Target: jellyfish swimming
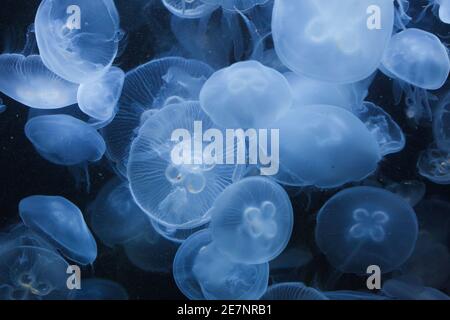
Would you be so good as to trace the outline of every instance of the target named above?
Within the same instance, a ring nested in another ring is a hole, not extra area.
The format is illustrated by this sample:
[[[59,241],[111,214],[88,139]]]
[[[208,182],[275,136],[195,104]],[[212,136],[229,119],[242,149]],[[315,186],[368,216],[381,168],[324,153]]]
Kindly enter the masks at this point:
[[[435,141],[439,149],[444,150],[442,151],[450,152],[450,90],[446,96],[442,99],[437,108],[433,121],[433,129]]]
[[[90,224],[95,235],[105,244],[111,247],[115,245],[124,243],[140,235],[145,230],[144,226],[149,223],[148,218],[144,212],[136,205],[131,195],[127,181],[123,182],[116,177],[105,185],[98,194],[95,200],[88,208],[88,213]]]
[[[228,259],[215,248],[209,230],[202,230],[192,235],[179,247],[173,263],[173,273],[176,284],[185,296],[192,300],[206,299],[211,300],[221,300],[225,299],[234,300],[255,300],[261,297],[267,289],[269,273],[269,267],[268,263],[252,265],[236,263]]]
[[[376,140],[361,120],[350,112],[340,107],[323,105],[310,106],[291,109],[279,120],[270,127],[279,129],[279,158],[280,170],[274,178],[282,184],[297,186],[316,186],[322,188],[334,188],[349,182],[362,180],[374,172],[381,157],[380,149]]]
[[[206,1],[200,0],[162,0],[162,2],[167,9],[173,14],[181,18],[190,19],[197,19],[202,17],[207,16],[213,11],[219,7],[215,3],[210,4]]]
[[[370,102],[365,102],[353,108],[353,112],[366,126],[378,142],[381,154],[383,156],[393,153],[400,152],[405,146],[406,141],[402,130],[397,123],[393,120],[391,116],[380,107]]]
[[[0,252],[0,300],[58,300],[65,299],[69,293],[66,283],[67,279],[67,275],[66,271],[69,265],[62,257],[55,252],[42,248],[30,246],[17,246]]]
[[[443,185],[450,184],[450,153],[442,150],[438,148],[434,145],[431,145],[430,147],[422,152],[418,160],[417,165],[418,170],[419,174],[433,182],[437,184],[441,184]]]
[[[101,78],[91,82],[87,82],[80,85],[77,94],[77,98],[78,104],[81,110],[92,118],[105,121],[112,118],[115,115],[117,104],[121,94],[125,77],[124,73],[120,68],[112,67]]]
[[[313,0],[299,1],[292,1],[276,0],[274,4],[272,23],[272,27],[275,49],[281,61],[290,69],[299,74],[319,80],[337,83],[352,83],[366,78],[376,71],[391,37],[394,23],[394,6],[393,1],[379,0],[354,0],[348,1],[332,0],[324,3]]]
[[[65,0],[61,1],[49,0],[43,0],[39,6],[35,20],[35,30],[38,47],[44,64],[52,71],[64,79],[77,84],[94,81],[102,76],[112,64],[118,51],[118,44],[122,35],[118,13],[113,0],[92,1],[88,0]]]
[[[213,74],[205,83],[200,93],[200,103],[202,108],[205,112],[212,120],[216,124],[226,128],[265,128],[283,115],[292,106],[292,93],[289,84],[282,74],[275,70],[267,67],[256,61],[245,61],[236,63]]]
[[[71,291],[68,297],[69,300],[128,300],[128,295],[125,289],[119,284],[113,281],[105,279],[95,278],[90,278],[88,279],[83,279],[81,289],[77,290],[71,290]]]
[[[71,116],[65,115],[47,115],[33,118],[26,123],[25,129],[25,133],[27,137],[32,143],[41,156],[47,160],[58,165],[69,166],[81,164],[88,162],[94,162],[100,160],[105,152],[106,148],[105,143],[101,135],[94,129],[86,123]]]
[[[237,262],[249,264],[263,263],[272,260],[280,254],[287,245],[291,235],[293,226],[293,210],[288,196],[283,188],[268,178],[258,177],[250,177],[233,184],[225,189],[215,201],[211,213],[211,233],[215,246],[230,259]]]
[[[329,300],[324,294],[317,290],[313,288],[307,286],[300,282],[292,282],[290,283],[281,283],[270,286],[266,292],[262,297],[261,300]]]
[[[62,197],[56,196],[47,196],[35,195],[21,200],[19,204],[19,210],[20,216],[24,224],[55,246],[68,258],[83,265],[91,264],[97,258],[97,246],[94,238],[88,228],[81,212],[73,203]]]
[[[326,256],[331,264],[340,271],[346,273],[365,274],[368,266],[375,265],[379,266],[383,274],[396,269],[405,263],[412,253],[416,243],[418,231],[418,224],[415,212],[407,202],[398,196],[388,191],[379,188],[369,187],[353,187],[340,192],[327,201],[318,213],[315,234],[316,241],[320,249]]]
[[[108,156],[117,166],[118,171],[124,176],[126,175],[126,164],[128,160],[129,150],[132,141],[137,134],[137,130],[151,114],[162,108],[166,105],[184,101],[198,101],[200,91],[204,83],[214,71],[206,64],[196,60],[190,60],[179,57],[168,57],[148,62],[127,73],[118,106],[119,110],[111,123],[102,130],[107,146]]]
[[[67,81],[61,78],[49,70],[43,63],[40,56],[36,55],[31,55],[26,57],[20,54],[2,54],[0,57],[0,92],[25,105],[32,108],[45,109],[56,109],[68,106],[77,103],[77,96],[78,85]]]
[[[138,135],[132,143],[128,164],[128,178],[132,195],[139,207],[158,223],[171,227],[182,228],[192,228],[203,224],[210,219],[209,211],[214,201],[227,185],[231,184],[234,166],[225,164],[212,156],[209,160],[203,161],[205,155],[213,151],[205,147],[206,143],[198,140],[195,148],[191,148],[189,139],[185,135],[197,134],[200,122],[203,130],[214,128],[214,124],[201,109],[198,102],[187,102],[167,106],[151,117],[140,127]],[[223,154],[223,146],[216,149],[216,155]],[[174,133],[183,133],[179,138]],[[194,135],[193,140],[198,139]]]

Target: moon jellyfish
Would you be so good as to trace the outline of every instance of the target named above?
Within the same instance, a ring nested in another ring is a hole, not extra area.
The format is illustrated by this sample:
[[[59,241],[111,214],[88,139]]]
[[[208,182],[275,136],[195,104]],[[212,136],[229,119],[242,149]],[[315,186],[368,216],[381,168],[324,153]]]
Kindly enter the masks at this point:
[[[27,137],[32,143],[39,154],[47,160],[58,165],[68,166],[82,164],[88,162],[94,162],[100,160],[105,152],[106,148],[105,143],[101,135],[94,129],[86,123],[73,117],[66,115],[50,115],[46,116],[41,116],[33,118],[26,123],[25,129],[25,133]]]
[[[88,213],[93,232],[100,238],[102,242],[111,247],[117,244],[121,244],[130,240],[138,236],[143,230],[143,226],[149,223],[148,218],[145,214],[135,203],[132,197],[129,189],[128,182],[123,182],[116,178],[109,182],[103,187],[93,203],[89,206]]]
[[[327,201],[318,214],[315,235],[316,241],[320,249],[327,257],[330,263],[341,272],[348,273],[365,274],[368,266],[373,265],[380,266],[381,272],[386,273],[396,269],[405,263],[412,253],[416,242],[418,231],[418,225],[415,212],[405,200],[385,190],[371,187],[354,187],[340,192]]]
[[[233,261],[249,264],[263,263],[272,260],[282,252],[287,245],[291,235],[293,226],[293,210],[288,196],[284,189],[270,179],[259,177],[250,177],[228,186],[215,201],[211,213],[211,232],[215,246]]]
[[[422,286],[417,284],[411,283],[402,279],[390,279],[383,284],[382,291],[385,295],[396,299],[405,300],[450,300],[450,297],[444,293],[436,289],[429,287]]]
[[[242,264],[233,262],[220,253],[214,246],[212,242],[211,235],[207,229],[194,234],[190,237],[180,246],[174,259],[173,268],[174,278],[178,287],[183,293],[187,297],[192,300],[206,299],[211,300],[252,300],[259,299],[267,289],[269,270],[268,263],[255,265]]]
[[[113,0],[102,0],[98,1],[84,0],[43,0],[39,6],[35,20],[35,30],[38,47],[44,64],[52,71],[64,79],[76,83],[90,82],[101,77],[111,65],[116,56],[121,35],[119,23],[119,16]]]
[[[0,57],[0,91],[15,100],[31,108],[46,109],[56,109],[68,106],[77,103],[77,96],[78,85],[67,81],[61,78],[49,70],[43,63],[40,56],[34,55],[26,57],[20,54],[2,54]]]
[[[107,73],[100,78],[92,82],[87,82],[80,85],[78,91],[77,96],[78,104],[81,110],[92,118],[105,121],[112,118],[115,115],[117,104],[121,94],[125,77],[124,72],[120,69],[112,66]]]
[[[7,250],[20,246],[37,247],[45,249],[52,251],[56,251],[53,245],[48,242],[22,223],[19,223],[10,227],[5,230],[5,234],[0,234],[0,253]]]
[[[450,152],[448,152],[438,149],[435,145],[431,145],[428,149],[422,152],[419,158],[417,165],[419,174],[433,182],[437,184],[441,184],[443,185],[450,184]]]
[[[128,300],[128,295],[125,289],[119,284],[115,282],[105,279],[93,278],[88,279],[83,279],[82,285],[81,289],[77,290],[71,290],[69,296],[69,300]]]
[[[450,152],[450,90],[440,103],[435,114],[433,121],[433,128],[435,141],[438,147],[443,151]]]
[[[405,146],[405,137],[402,130],[396,122],[391,117],[391,116],[380,107],[370,102],[365,102],[353,108],[353,112],[366,126],[378,142],[381,154],[383,156],[393,153],[401,152]]]
[[[311,185],[323,188],[334,188],[349,182],[362,180],[374,172],[381,157],[380,149],[376,140],[363,123],[352,113],[340,107],[321,105],[312,106],[290,109],[287,114],[271,126],[279,129],[279,154],[280,172],[273,178],[284,184],[298,186],[306,186]]]
[[[190,147],[191,140],[185,136],[195,134],[193,140],[197,139],[199,122],[203,131],[215,126],[201,109],[198,102],[187,102],[167,106],[146,121],[139,130],[139,134],[132,143],[128,165],[128,177],[132,194],[137,204],[153,219],[159,223],[170,227],[183,228],[191,228],[202,225],[210,219],[209,212],[213,202],[226,186],[230,184],[234,169],[233,165],[220,164],[220,159],[212,157],[204,163],[203,158],[203,149],[207,155],[206,143],[197,140],[195,149]],[[221,146],[214,149],[217,154],[224,154]],[[182,133],[182,137],[174,137],[175,132]],[[176,158],[182,157],[181,161],[174,161],[174,154]]]
[[[189,60],[178,57],[169,57],[150,61],[127,73],[119,103],[119,109],[113,121],[103,131],[108,150],[108,157],[117,164],[117,168],[122,175],[126,176],[126,165],[131,143],[137,133],[137,128],[145,122],[152,112],[174,102],[197,100],[201,89],[204,83],[213,72],[212,68],[202,62],[195,60]]]
[[[240,11],[244,11],[252,8],[258,5],[262,5],[270,1],[268,0],[200,0],[203,2],[207,4],[214,5],[219,5],[226,10],[235,11],[239,10]]]
[[[269,287],[266,293],[262,296],[261,300],[329,300],[324,294],[317,290],[313,288],[305,286],[302,282],[292,282],[290,283],[282,283],[273,285]]]
[[[66,271],[69,266],[65,260],[56,253],[43,248],[28,246],[19,246],[0,252],[0,300],[56,300],[65,299],[69,293],[66,285],[67,277]]]
[[[195,19],[207,16],[215,10],[218,6],[214,4],[210,4],[206,1],[200,0],[162,0],[162,2],[167,9],[173,14],[181,18],[190,19]]]
[[[337,83],[351,83],[364,79],[371,75],[378,67],[393,31],[394,19],[394,5],[392,0],[331,0],[324,3],[316,0],[294,1],[276,0],[274,6],[272,26],[275,49],[281,61],[294,72],[319,80]]]
[[[435,90],[441,88],[447,80],[450,70],[450,62],[447,50],[438,37],[431,33],[418,29],[411,28],[398,33],[393,36],[388,47],[384,53],[381,70],[388,76],[404,81],[414,86],[429,90]]]
[[[275,70],[267,67],[256,61],[245,61],[236,63],[229,67],[220,70],[213,74],[205,83],[200,93],[200,103],[202,108],[215,124],[228,128],[265,128],[285,113],[292,106],[292,93],[289,84],[282,74]]]
[[[97,246],[95,241],[85,222],[81,211],[72,203],[63,197],[55,196],[43,196],[38,195],[28,197],[20,201],[19,206],[19,212],[24,224],[58,248],[66,256],[70,259],[81,264],[85,265],[93,263],[97,256]]]

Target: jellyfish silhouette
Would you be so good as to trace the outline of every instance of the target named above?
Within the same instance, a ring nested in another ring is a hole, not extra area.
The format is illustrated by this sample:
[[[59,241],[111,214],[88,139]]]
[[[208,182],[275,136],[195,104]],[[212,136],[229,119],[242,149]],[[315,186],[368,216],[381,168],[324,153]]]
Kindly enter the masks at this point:
[[[121,35],[119,16],[113,0],[92,1],[88,0],[64,0],[60,1],[50,0],[43,0],[39,6],[35,20],[35,28],[37,44],[44,64],[52,71],[64,79],[78,84],[93,81],[99,78],[108,70],[116,56]]]
[[[70,300],[128,300],[128,295],[125,289],[119,284],[113,281],[105,279],[93,278],[83,279],[82,285],[81,289],[77,290],[72,290],[67,298]]]
[[[242,263],[251,264],[263,263],[272,260],[284,250],[291,236],[293,224],[293,210],[288,196],[284,189],[268,178],[256,177],[251,177],[242,180],[227,187],[214,203],[211,213],[211,233],[215,246],[231,260]]]
[[[433,144],[427,149],[423,151],[420,155],[417,163],[417,167],[420,175],[424,177],[437,184],[441,184],[443,185],[450,184],[450,152],[444,151],[438,148]]]
[[[440,102],[437,108],[433,121],[433,129],[435,141],[439,149],[444,150],[442,151],[450,152],[450,90],[446,95]]]
[[[24,224],[51,243],[62,252],[65,256],[74,261],[84,265],[93,263],[97,256],[97,245],[85,222],[81,211],[72,203],[63,197],[55,196],[45,196],[35,195],[21,200],[19,204],[19,210],[20,216]]]
[[[283,115],[292,106],[292,92],[286,79],[277,71],[267,67],[256,61],[245,61],[236,63],[229,67],[220,70],[213,74],[205,83],[200,93],[200,103],[202,108],[215,124],[228,128],[265,128]]]
[[[345,1],[333,0],[325,2],[319,2],[314,0],[294,1],[275,0],[273,13],[272,26],[275,49],[281,61],[293,71],[299,74],[320,80],[338,83],[351,83],[367,78],[378,68],[384,51],[388,44],[392,33],[394,22],[394,6],[393,1],[377,0],[357,0]]]
[[[78,86],[61,78],[49,70],[43,63],[40,56],[36,55],[31,55],[26,57],[20,54],[2,54],[0,57],[0,91],[15,100],[31,108],[46,109],[56,109],[68,106],[77,103],[76,97]]]
[[[418,225],[415,212],[406,201],[386,190],[370,187],[355,187],[341,191],[331,198],[321,209],[317,216],[317,224],[315,232],[316,241],[321,251],[325,254],[332,265],[339,270],[346,273],[364,274],[368,266],[375,265],[380,266],[381,272],[386,273],[396,269],[403,265],[413,252],[418,232]]]
[[[291,283],[281,283],[270,286],[266,292],[262,297],[261,300],[329,300],[324,294],[317,290],[313,288],[305,286],[302,282],[293,282]]]

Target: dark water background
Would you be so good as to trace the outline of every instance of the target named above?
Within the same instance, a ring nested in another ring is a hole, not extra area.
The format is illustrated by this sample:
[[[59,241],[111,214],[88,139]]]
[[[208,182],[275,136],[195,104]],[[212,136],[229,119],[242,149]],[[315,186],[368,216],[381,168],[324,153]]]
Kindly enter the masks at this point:
[[[67,168],[54,165],[40,157],[26,138],[24,132],[28,109],[4,95],[0,95],[8,109],[0,117],[0,230],[9,225],[19,222],[18,211],[18,202],[25,197],[36,194],[64,196],[83,210],[93,201],[100,188],[114,176],[106,159],[89,167],[91,178],[91,192],[87,193],[83,187],[77,187],[73,176]],[[407,146],[403,152],[386,157],[381,163],[380,168],[386,178],[399,182],[403,180],[419,180],[426,183],[427,189],[426,199],[435,197],[450,201],[450,186],[440,186],[429,182],[418,175],[416,165],[419,154],[432,142],[431,127],[417,128],[408,125],[401,106],[394,106],[391,90],[392,82],[380,73],[371,88],[369,100],[384,107],[402,127],[406,136]],[[170,31],[168,12],[161,6],[149,12],[142,7],[146,0],[115,0],[116,4],[121,15],[121,24],[128,35],[128,45],[122,55],[116,61],[121,68],[127,71],[152,59],[157,54],[155,48],[167,47],[175,41]],[[176,287],[171,274],[163,274],[143,272],[129,263],[121,248],[111,249],[102,246],[98,240],[99,254],[93,269],[82,270],[84,276],[91,275],[116,281],[124,286],[132,299],[183,299],[183,296]],[[305,196],[292,196],[292,200],[295,210],[295,228],[290,246],[298,244],[306,245],[313,251],[314,260],[293,276],[310,285],[316,274],[324,280],[331,274],[331,268],[314,244],[314,220],[316,212],[335,191],[315,192],[311,200],[311,205],[307,208]],[[21,52],[24,45],[27,27],[32,23],[40,1],[36,0],[0,0],[0,52]],[[338,284],[338,289],[363,289],[366,280],[349,275],[341,278]],[[434,18],[433,23],[426,25],[427,30],[442,34],[450,31],[447,26],[438,23]],[[450,88],[447,82],[447,87],[437,93],[443,93]]]

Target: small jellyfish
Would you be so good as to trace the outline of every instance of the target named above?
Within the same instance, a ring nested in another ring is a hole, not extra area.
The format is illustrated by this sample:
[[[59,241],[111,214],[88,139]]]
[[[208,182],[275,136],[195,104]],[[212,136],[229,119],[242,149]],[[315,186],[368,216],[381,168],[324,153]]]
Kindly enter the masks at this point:
[[[394,153],[400,152],[405,146],[405,137],[402,130],[396,122],[391,117],[391,116],[380,107],[370,102],[365,102],[353,108],[353,113],[363,122],[379,144],[381,155],[383,156]]]
[[[181,18],[190,19],[197,19],[202,17],[207,16],[213,12],[213,11],[219,7],[215,3],[210,4],[206,1],[202,0],[162,0],[165,7],[173,14]]]
[[[55,196],[43,196],[35,195],[21,200],[19,204],[19,210],[20,216],[25,225],[59,249],[65,256],[74,261],[84,265],[93,263],[97,256],[97,246],[94,238],[88,228],[81,212],[75,205],[63,197]]]
[[[374,172],[381,158],[380,149],[376,140],[364,124],[352,113],[340,107],[323,105],[314,105],[305,107],[293,108],[284,116],[273,124],[273,128],[279,129],[279,156],[280,170],[274,178],[283,184],[297,186],[316,186],[322,188],[334,188],[349,182],[362,180]]]
[[[40,56],[36,55],[31,55],[26,57],[20,54],[2,54],[0,57],[0,91],[15,100],[29,107],[40,109],[56,109],[65,107],[77,103],[77,96],[78,85],[67,81],[61,78],[49,70],[43,63]]]
[[[250,9],[258,5],[263,5],[268,2],[270,1],[268,0],[202,0],[202,2],[212,5],[220,5],[224,9],[232,11],[245,11]]]
[[[125,76],[124,72],[120,69],[116,67],[111,67],[107,73],[100,78],[92,82],[83,83],[79,87],[77,95],[78,104],[81,110],[86,114],[95,119],[105,121],[112,118],[115,115],[117,104],[121,94],[124,82]]]
[[[419,29],[411,28],[395,34],[390,41],[389,45],[384,53],[381,70],[388,76],[400,80],[417,87],[428,90],[435,90],[441,88],[447,80],[450,70],[450,60],[447,50],[438,37],[431,33]]]
[[[121,182],[118,178],[114,178],[103,187],[93,203],[88,207],[88,213],[90,224],[95,235],[98,236],[103,243],[111,247],[115,245],[124,243],[140,235],[145,230],[144,226],[149,223],[146,215],[135,203],[132,197],[129,189],[128,182]]]
[[[300,282],[292,282],[290,283],[281,283],[270,286],[267,291],[262,297],[261,300],[318,300],[329,300],[324,294],[317,290],[313,288],[307,286]]]
[[[125,289],[119,284],[113,281],[105,279],[93,278],[88,279],[83,279],[81,289],[77,290],[71,290],[71,291],[68,297],[69,300],[128,300],[128,295]]]
[[[83,164],[87,162],[94,162],[100,160],[105,152],[106,148],[105,143],[101,135],[94,129],[86,123],[71,116],[65,115],[48,115],[46,116],[40,116],[33,118],[26,123],[25,129],[25,133],[28,138],[42,157],[51,162],[59,165],[68,166]]]
[[[37,44],[44,64],[52,71],[64,79],[78,84],[93,81],[99,78],[108,70],[116,56],[121,35],[119,17],[118,13],[113,0],[101,0],[97,1],[85,0],[65,0],[61,1],[49,0],[43,0],[39,6],[35,20],[35,28]]]
[[[366,78],[376,71],[391,37],[394,23],[394,6],[393,1],[379,0],[331,0],[324,2],[314,0],[294,1],[276,0],[274,6],[272,26],[275,49],[281,61],[290,69],[296,73],[323,81],[338,83],[352,83]]]
[[[383,283],[382,291],[384,295],[397,299],[404,300],[450,300],[450,297],[446,294],[436,289],[430,287],[426,287],[418,284],[413,283],[404,279],[401,278],[397,279],[391,279]]]
[[[428,149],[422,152],[419,158],[417,165],[418,170],[419,174],[433,182],[437,184],[445,185],[450,184],[450,152],[448,152],[438,149],[435,145],[431,145]]]
[[[55,252],[42,248],[30,246],[17,246],[0,252],[0,300],[58,300],[65,299],[69,293],[67,286],[67,273],[68,263],[60,256]]]
[[[293,210],[288,196],[284,189],[270,179],[259,177],[250,177],[233,184],[224,190],[215,201],[211,213],[211,233],[216,247],[232,260],[237,262],[251,264],[268,262],[278,256],[286,247],[291,235],[293,226]]]
[[[275,70],[267,67],[256,61],[245,61],[236,63],[229,67],[220,70],[213,74],[205,83],[200,93],[200,103],[202,108],[214,123],[223,127],[230,128],[265,128],[283,115],[292,106],[292,93],[289,84],[282,74]]]
[[[203,84],[213,72],[213,69],[204,63],[196,60],[189,60],[178,57],[168,57],[151,61],[136,68],[126,74],[124,85],[118,106],[119,109],[114,119],[103,131],[108,151],[108,157],[115,162],[120,173],[124,176],[126,175],[126,165],[128,158],[130,145],[137,133],[137,128],[145,122],[149,115],[174,101],[183,101],[198,100],[199,94]]]
[[[433,121],[433,129],[435,141],[439,149],[444,150],[442,151],[450,152],[450,90],[438,105]]]
[[[346,273],[365,274],[368,266],[373,265],[380,266],[381,272],[386,273],[396,269],[405,263],[412,253],[417,239],[418,229],[416,214],[409,204],[401,198],[386,190],[370,187],[355,187],[341,191],[327,201],[318,214],[315,235],[316,241],[320,249],[327,257],[330,263],[340,271]]]
[[[214,201],[226,186],[230,184],[234,169],[234,165],[226,165],[221,159],[213,157],[204,157],[210,151],[216,155],[225,154],[222,147],[213,148],[216,152],[206,147],[206,142],[196,140],[200,123],[203,131],[214,127],[212,122],[201,109],[198,102],[186,102],[167,106],[146,121],[139,131],[138,137],[132,143],[128,165],[128,178],[132,195],[142,210],[159,223],[169,227],[182,228],[192,228],[202,225],[210,219],[209,211]],[[192,148],[190,138],[185,135],[193,135],[196,147]]]
[[[180,246],[174,259],[173,268],[174,278],[178,287],[186,297],[192,300],[206,299],[211,300],[255,300],[260,298],[267,289],[269,273],[269,266],[267,263],[254,265],[242,264],[234,262],[228,259],[217,250],[212,242],[211,234],[207,229],[194,234],[190,237]]]

